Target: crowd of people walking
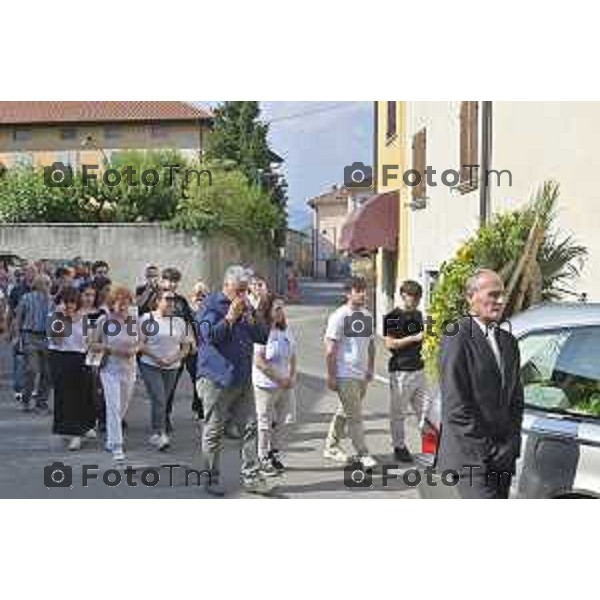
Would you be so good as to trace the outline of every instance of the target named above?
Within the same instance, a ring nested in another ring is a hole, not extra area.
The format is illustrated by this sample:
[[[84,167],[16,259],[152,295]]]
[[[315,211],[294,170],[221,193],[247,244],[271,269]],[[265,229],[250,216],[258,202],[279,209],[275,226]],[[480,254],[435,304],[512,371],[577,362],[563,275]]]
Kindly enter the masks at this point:
[[[244,489],[267,490],[266,478],[283,473],[287,426],[296,418],[297,353],[295,337],[289,327],[284,298],[270,292],[267,279],[237,264],[226,269],[221,290],[211,292],[203,281],[194,282],[189,298],[178,292],[182,277],[178,268],[147,265],[144,282],[134,290],[111,282],[109,265],[102,260],[90,265],[75,260],[73,265],[52,270],[40,261],[10,273],[0,267],[0,295],[2,323],[13,344],[13,375],[16,404],[24,411],[49,412],[49,395],[53,391],[53,432],[64,438],[69,450],[78,451],[86,440],[101,438],[116,462],[125,460],[127,415],[138,373],[145,386],[150,404],[148,443],[161,452],[171,445],[173,402],[183,372],[192,382],[191,410],[201,425],[202,458],[211,493],[222,495],[221,457],[226,437],[239,439],[242,459],[241,480]],[[327,387],[340,399],[325,440],[324,458],[339,464],[358,462],[366,469],[376,468],[378,461],[369,451],[363,424],[364,399],[375,374],[375,338],[371,314],[366,307],[367,284],[362,277],[352,277],[345,286],[345,302],[329,316],[324,336]],[[396,461],[412,463],[412,455],[406,444],[405,419],[411,410],[422,424],[430,402],[422,359],[423,317],[419,309],[423,289],[416,281],[404,281],[399,291],[401,303],[383,318],[384,345],[389,352],[390,439]],[[484,309],[497,316],[503,309],[498,275],[485,271],[471,282],[467,297],[486,327]],[[512,434],[504,463],[514,468],[517,434]],[[442,435],[442,458],[447,457],[448,433],[455,424],[446,412],[446,436]],[[348,434],[355,453],[346,454],[342,442]],[[483,282],[496,285],[488,301]],[[443,385],[451,374],[447,368],[442,374]],[[522,389],[515,384],[516,398]],[[506,495],[506,484],[498,494]],[[497,346],[491,348],[500,357]]]
[[[13,379],[16,404],[25,412],[49,413],[49,396],[53,392],[53,433],[63,437],[69,450],[78,451],[86,440],[102,437],[105,448],[117,462],[125,460],[127,414],[138,373],[150,399],[150,444],[161,452],[171,445],[173,403],[180,378],[185,371],[192,381],[191,409],[197,420],[203,422],[202,446],[206,469],[211,474],[209,491],[220,494],[220,456],[225,436],[240,439],[243,452],[242,485],[253,490],[265,486],[264,477],[281,473],[284,469],[281,454],[284,430],[293,412],[292,404],[296,365],[293,337],[287,325],[284,299],[271,293],[266,279],[242,266],[231,266],[225,273],[222,291],[212,293],[203,281],[194,282],[189,299],[178,292],[181,276],[180,270],[147,265],[144,282],[133,291],[110,280],[110,267],[104,260],[88,265],[75,259],[74,264],[53,269],[43,261],[10,271],[4,268],[0,282],[2,326],[13,346]]]

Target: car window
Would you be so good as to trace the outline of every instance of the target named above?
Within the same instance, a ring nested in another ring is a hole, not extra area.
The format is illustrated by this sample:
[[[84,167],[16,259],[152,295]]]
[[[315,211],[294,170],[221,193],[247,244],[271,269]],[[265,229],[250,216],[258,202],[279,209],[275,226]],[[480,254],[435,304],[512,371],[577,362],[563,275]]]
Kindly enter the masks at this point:
[[[519,341],[521,356],[521,372],[523,380],[526,404],[549,410],[563,410],[569,412],[600,417],[600,326],[567,328],[544,332],[528,334]]]

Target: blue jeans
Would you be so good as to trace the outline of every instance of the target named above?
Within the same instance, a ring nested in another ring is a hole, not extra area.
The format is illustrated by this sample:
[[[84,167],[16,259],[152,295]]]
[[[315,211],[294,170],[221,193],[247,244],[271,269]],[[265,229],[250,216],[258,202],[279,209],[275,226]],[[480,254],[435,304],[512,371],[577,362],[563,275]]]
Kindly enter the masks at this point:
[[[24,354],[20,343],[15,343],[13,346],[13,387],[15,394],[22,393],[25,386],[24,358]]]
[[[179,369],[166,369],[154,366],[140,361],[139,363],[140,373],[146,387],[151,403],[151,425],[153,433],[163,433],[165,430],[165,425],[167,400],[173,391],[177,381]]]

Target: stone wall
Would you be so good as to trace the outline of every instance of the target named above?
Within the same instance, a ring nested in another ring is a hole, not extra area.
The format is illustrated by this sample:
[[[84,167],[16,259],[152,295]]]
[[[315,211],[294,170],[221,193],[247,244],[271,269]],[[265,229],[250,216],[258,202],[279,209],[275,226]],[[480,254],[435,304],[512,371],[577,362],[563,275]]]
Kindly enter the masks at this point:
[[[46,259],[71,259],[78,256],[91,261],[102,259],[110,264],[112,281],[132,286],[142,281],[145,266],[151,262],[162,268],[173,265],[183,272],[182,289],[187,292],[197,279],[201,279],[214,289],[220,287],[224,270],[230,264],[239,263],[253,267],[274,281],[274,264],[271,259],[245,248],[240,248],[236,242],[222,238],[206,238],[187,232],[176,232],[157,224],[4,224],[0,225],[0,253],[16,255],[27,260]]]

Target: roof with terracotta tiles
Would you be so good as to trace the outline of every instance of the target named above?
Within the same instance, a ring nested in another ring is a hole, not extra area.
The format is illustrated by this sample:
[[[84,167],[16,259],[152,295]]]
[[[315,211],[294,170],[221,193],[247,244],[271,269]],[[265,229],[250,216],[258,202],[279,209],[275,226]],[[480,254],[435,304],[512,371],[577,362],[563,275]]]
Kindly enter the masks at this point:
[[[163,121],[167,120],[182,121],[208,120],[212,118],[212,114],[208,109],[194,106],[189,103],[176,101],[19,101],[0,101],[0,125],[20,125],[42,123],[108,122],[145,121]]]

